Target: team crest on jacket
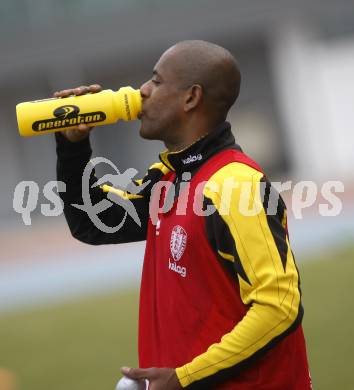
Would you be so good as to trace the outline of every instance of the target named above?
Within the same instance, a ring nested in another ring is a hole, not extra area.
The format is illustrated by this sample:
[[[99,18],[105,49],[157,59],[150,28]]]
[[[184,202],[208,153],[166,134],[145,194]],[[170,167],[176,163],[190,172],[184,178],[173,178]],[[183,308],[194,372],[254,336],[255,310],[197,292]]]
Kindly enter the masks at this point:
[[[171,233],[170,246],[171,254],[174,261],[179,261],[181,258],[185,250],[187,241],[187,234],[185,230],[182,226],[178,225],[174,226]]]

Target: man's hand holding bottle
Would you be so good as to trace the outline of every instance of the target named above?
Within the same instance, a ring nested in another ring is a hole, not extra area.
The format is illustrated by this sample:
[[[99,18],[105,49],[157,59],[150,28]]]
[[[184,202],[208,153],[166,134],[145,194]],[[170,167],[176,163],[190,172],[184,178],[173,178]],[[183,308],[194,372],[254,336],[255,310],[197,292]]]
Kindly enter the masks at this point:
[[[59,98],[65,98],[73,95],[78,96],[83,95],[89,93],[96,93],[102,91],[102,87],[98,84],[94,84],[89,86],[82,86],[75,88],[71,89],[67,89],[55,92],[52,97]],[[88,137],[89,133],[92,128],[86,124],[81,123],[77,127],[61,132],[69,141],[74,143],[79,142],[83,140]]]

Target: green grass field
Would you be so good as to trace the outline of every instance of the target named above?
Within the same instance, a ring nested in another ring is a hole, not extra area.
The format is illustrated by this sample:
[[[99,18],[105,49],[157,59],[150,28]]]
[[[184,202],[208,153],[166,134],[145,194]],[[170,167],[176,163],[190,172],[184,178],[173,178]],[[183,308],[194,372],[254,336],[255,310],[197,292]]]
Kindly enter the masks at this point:
[[[137,336],[138,292],[133,290],[96,298],[91,298],[73,303],[54,306],[0,317],[0,366],[11,370],[18,376],[20,390],[113,390],[117,379],[120,375],[119,367],[123,365],[137,365]],[[354,278],[354,247],[329,253],[319,257],[313,261],[299,264],[302,280],[303,300],[305,308],[304,325],[313,380],[315,390],[353,390],[354,322],[354,306],[352,302],[352,289]]]

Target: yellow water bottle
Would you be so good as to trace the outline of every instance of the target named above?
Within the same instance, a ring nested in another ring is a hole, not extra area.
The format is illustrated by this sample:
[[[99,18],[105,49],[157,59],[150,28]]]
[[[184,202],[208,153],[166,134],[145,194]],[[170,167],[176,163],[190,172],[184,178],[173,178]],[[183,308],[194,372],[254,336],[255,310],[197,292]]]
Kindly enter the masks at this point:
[[[21,136],[32,136],[66,130],[77,126],[82,123],[92,126],[99,126],[113,123],[120,119],[128,121],[136,119],[141,109],[141,95],[139,90],[135,90],[130,87],[122,87],[118,91],[104,90],[100,92],[78,96],[72,96],[64,98],[53,98],[21,103],[17,104],[16,110],[19,132]]]

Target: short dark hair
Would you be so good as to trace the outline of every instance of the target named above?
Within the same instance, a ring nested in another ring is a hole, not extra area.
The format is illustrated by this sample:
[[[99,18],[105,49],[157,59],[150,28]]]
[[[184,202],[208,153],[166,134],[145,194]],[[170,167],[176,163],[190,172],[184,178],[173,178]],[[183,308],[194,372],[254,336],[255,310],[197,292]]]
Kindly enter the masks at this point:
[[[241,75],[238,64],[234,56],[227,50],[220,46],[210,42],[199,40],[188,40],[179,42],[173,47],[177,50],[181,61],[179,61],[179,78],[181,85],[190,86],[194,84],[198,84],[202,87],[206,103],[210,110],[222,119],[226,119],[227,113],[239,96],[241,80]]]

